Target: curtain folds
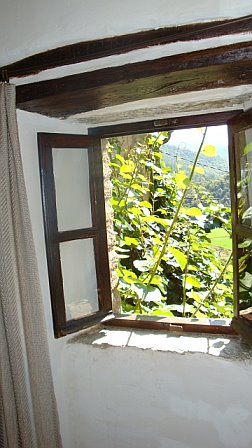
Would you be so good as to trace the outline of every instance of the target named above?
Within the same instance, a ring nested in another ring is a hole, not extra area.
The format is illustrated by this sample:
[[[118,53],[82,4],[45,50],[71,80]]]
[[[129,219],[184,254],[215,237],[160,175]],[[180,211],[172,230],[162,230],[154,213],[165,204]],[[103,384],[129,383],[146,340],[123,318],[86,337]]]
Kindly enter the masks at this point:
[[[15,86],[0,82],[0,448],[62,448],[50,363],[37,264],[30,220],[19,145],[15,101]]]

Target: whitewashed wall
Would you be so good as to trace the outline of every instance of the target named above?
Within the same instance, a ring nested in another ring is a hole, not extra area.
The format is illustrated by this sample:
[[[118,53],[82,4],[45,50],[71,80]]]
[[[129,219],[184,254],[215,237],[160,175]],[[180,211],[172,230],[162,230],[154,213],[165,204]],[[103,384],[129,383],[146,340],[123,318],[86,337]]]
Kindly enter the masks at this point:
[[[53,334],[47,271],[43,230],[36,137],[36,132],[62,132],[81,133],[86,131],[83,127],[70,125],[61,121],[19,111],[18,116],[21,148],[39,268],[44,302],[52,366],[62,434],[65,448],[156,448],[250,448],[252,444],[252,429],[251,425],[252,407],[250,396],[252,377],[252,367],[251,360],[243,361],[231,356],[229,359],[221,359],[205,354],[183,354],[155,351],[132,347],[119,347],[109,346],[105,349],[85,339],[76,340],[74,335],[55,340]]]
[[[65,448],[144,448],[250,448],[252,444],[252,431],[251,427],[252,407],[249,393],[252,376],[252,366],[242,362],[217,359],[208,355],[194,354],[179,354],[146,350],[130,347],[123,348],[117,347],[100,348],[79,343],[65,345],[61,350],[64,355],[65,377],[65,414],[61,413],[61,417]]]
[[[222,0],[201,1],[197,0],[181,0],[176,2],[172,0],[76,0],[25,0],[20,1],[14,0],[1,0],[0,11],[0,39],[1,45],[0,66],[14,61],[35,53],[71,43],[98,38],[107,37],[149,29],[182,24],[242,16],[252,13],[251,0],[242,0],[238,1]]]
[[[111,346],[105,349],[78,341],[71,343],[75,335],[55,340],[53,333],[43,227],[38,166],[36,132],[82,133],[86,130],[81,126],[18,111],[21,148],[39,268],[45,311],[52,366],[62,434],[65,448],[167,448],[249,448],[252,444],[251,413],[252,409],[250,395],[252,375],[251,361],[221,359],[202,354],[190,354],[182,355],[129,347],[123,348]],[[232,2],[225,0],[200,1],[196,0],[182,0],[177,3],[171,0],[107,0],[22,0],[2,0],[0,8],[0,39],[1,43],[0,66],[41,51],[71,43],[160,27],[242,16],[252,12],[251,0]]]

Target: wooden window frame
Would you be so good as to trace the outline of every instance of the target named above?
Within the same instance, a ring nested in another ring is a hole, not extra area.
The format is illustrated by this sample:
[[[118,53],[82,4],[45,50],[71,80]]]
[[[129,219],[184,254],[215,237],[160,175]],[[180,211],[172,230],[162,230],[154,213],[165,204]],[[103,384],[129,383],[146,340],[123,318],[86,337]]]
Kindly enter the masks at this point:
[[[239,315],[238,308],[238,294],[235,294],[235,316],[230,325],[223,319],[204,319],[130,315],[113,315],[112,308],[108,254],[105,219],[105,209],[101,146],[101,139],[114,136],[136,134],[161,130],[169,130],[218,125],[233,123],[242,116],[243,111],[233,111],[141,122],[94,128],[89,128],[89,134],[84,136],[76,135],[38,133],[38,139],[42,197],[48,267],[55,338],[60,337],[100,322],[105,325],[153,330],[178,331],[223,334],[240,334],[252,342],[252,322]],[[88,229],[81,229],[62,232],[58,232],[55,188],[53,175],[52,156],[52,148],[63,148],[61,147],[74,148],[88,148],[89,154],[90,186],[93,227]],[[95,252],[96,271],[99,296],[99,311],[83,318],[66,321],[62,275],[60,262],[59,243],[76,239],[88,238],[95,237],[97,241]],[[232,143],[229,147],[230,168],[231,190],[234,182],[231,169],[234,165],[234,158],[232,154]]]
[[[38,133],[38,141],[42,199],[48,269],[54,330],[55,337],[57,338],[95,324],[112,315],[112,309],[110,279],[108,259],[103,182],[102,156],[99,138],[89,136],[61,134]],[[92,221],[92,227],[73,230],[58,231],[55,185],[54,181],[52,151],[53,148],[88,148],[89,179]],[[92,238],[94,242],[94,250],[98,297],[99,310],[83,318],[67,320],[65,306],[62,272],[59,245],[63,242]]]
[[[235,150],[230,150],[230,162],[231,184],[231,197],[232,201],[231,205],[232,211],[232,229],[234,260],[234,317],[232,323],[234,329],[252,345],[252,314],[251,309],[240,312],[239,299],[239,251],[238,246],[239,242],[239,238],[247,238],[252,239],[252,229],[244,226],[239,222],[238,215],[238,191],[237,187],[238,183],[238,171],[237,167],[239,162],[239,156]],[[235,136],[240,132],[252,128],[252,109],[249,110],[237,115],[229,120],[229,125],[228,129],[229,135],[229,144],[231,149],[235,148]]]
[[[140,328],[152,330],[184,331],[189,332],[197,332],[223,334],[235,334],[239,333],[243,336],[247,335],[246,339],[252,343],[252,322],[239,315],[238,308],[238,295],[236,290],[234,297],[234,318],[229,325],[222,319],[196,319],[173,317],[159,317],[134,315],[132,316],[119,315],[105,324],[109,326],[114,326]],[[210,126],[227,125],[229,130],[231,123],[241,122],[244,112],[241,110],[232,111],[171,118],[130,123],[98,127],[89,129],[89,134],[105,138],[116,136],[131,135],[159,131],[165,131]],[[231,194],[233,194],[232,186],[234,181],[231,171],[234,165],[234,158],[232,154],[233,146],[229,140],[229,161],[232,160],[230,164],[230,176]],[[233,242],[236,240],[233,235]],[[230,140],[230,130],[229,132],[229,138]]]

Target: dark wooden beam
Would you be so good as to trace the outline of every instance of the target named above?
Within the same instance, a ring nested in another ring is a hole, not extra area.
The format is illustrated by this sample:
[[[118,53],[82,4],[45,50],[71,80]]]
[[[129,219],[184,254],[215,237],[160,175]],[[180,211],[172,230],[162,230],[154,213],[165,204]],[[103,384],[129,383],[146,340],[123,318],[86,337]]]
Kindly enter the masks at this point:
[[[166,57],[151,61],[147,61],[94,71],[41,82],[17,86],[17,107],[22,109],[55,117],[66,117],[76,113],[94,110],[127,102],[176,94],[192,91],[197,91],[223,87],[252,84],[252,42],[246,42]]]
[[[31,56],[1,68],[0,70],[7,70],[9,78],[20,77],[39,73],[40,71],[65,65],[74,64],[86,61],[123,53],[147,47],[158,45],[184,41],[196,40],[240,33],[252,32],[252,15],[247,16],[228,20],[215,21],[185,25],[167,28],[163,28],[108,38],[78,43],[51,50]]]
[[[236,111],[231,111],[187,116],[172,118],[152,120],[130,123],[125,123],[114,125],[94,127],[95,128],[89,128],[88,134],[94,136],[98,136],[105,138],[116,136],[131,135],[159,131],[163,131],[179,129],[188,129],[196,127],[196,128],[208,126],[214,126],[227,124],[227,122],[241,112],[241,109]]]

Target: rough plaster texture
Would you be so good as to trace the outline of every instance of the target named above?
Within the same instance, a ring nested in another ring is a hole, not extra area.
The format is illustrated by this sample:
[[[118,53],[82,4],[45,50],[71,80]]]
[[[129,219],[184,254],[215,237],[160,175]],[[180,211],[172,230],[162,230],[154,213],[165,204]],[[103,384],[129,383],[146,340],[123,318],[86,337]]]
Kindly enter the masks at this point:
[[[153,338],[143,333],[130,335],[131,343],[126,341],[128,333],[101,333],[98,338],[90,335],[87,339],[70,343],[77,336],[69,336],[55,341],[53,333],[43,228],[38,165],[36,132],[86,133],[85,125],[71,124],[19,111],[18,115],[22,156],[39,268],[45,311],[52,367],[62,433],[65,448],[199,448],[249,448],[252,444],[251,413],[252,407],[250,396],[252,369],[246,350],[242,360],[209,355],[202,347],[207,347],[208,342],[189,339],[182,341],[174,336],[162,338],[159,334],[159,348],[153,346]],[[6,64],[38,52],[71,43],[160,27],[242,16],[252,12],[251,0],[232,2],[228,0],[213,0],[209,3],[196,0],[176,2],[169,0],[110,1],[90,0],[46,0],[42,3],[37,0],[9,0],[1,2],[0,28],[1,52],[0,65]],[[211,343],[212,350],[217,351],[224,345],[223,353],[231,345],[220,339]],[[105,65],[118,65],[119,59],[105,61]],[[100,61],[95,61],[97,69],[102,66]],[[189,354],[193,346],[199,349]],[[182,357],[178,350],[185,351]]]
[[[206,111],[214,113],[219,111],[236,110],[242,110],[244,102],[251,102],[252,94],[252,85],[246,85],[229,88],[219,88],[206,91],[190,92],[183,94],[173,95],[169,96],[137,101],[133,102],[105,108],[100,110],[77,114],[71,117],[72,122],[79,122],[93,127],[111,123],[115,124],[121,122],[132,122],[144,120],[155,120],[169,117],[170,118],[195,114],[205,113]]]
[[[51,360],[62,434],[65,448],[165,448],[250,448],[252,443],[252,431],[251,427],[252,407],[250,396],[252,376],[251,354],[245,346],[236,341],[233,346],[227,338],[219,337],[215,339],[202,337],[194,338],[184,335],[179,336],[157,333],[150,335],[145,332],[130,332],[119,330],[101,330],[97,333],[83,333],[55,340],[53,334],[43,228],[40,192],[36,136],[37,132],[61,132],[81,133],[86,131],[81,125],[70,125],[64,122],[20,111],[18,114],[21,148],[39,268],[48,332]]]
[[[140,348],[127,342],[124,348],[111,345],[114,337],[114,344],[118,344],[117,337],[121,342],[129,337],[128,330],[112,330],[112,335],[107,335],[111,330],[102,330],[94,335],[70,336],[63,352],[69,366],[66,373],[67,382],[71,391],[66,398],[66,407],[68,411],[68,419],[65,415],[69,430],[64,426],[65,439],[69,446],[95,448],[101,445],[107,448],[111,447],[130,448],[155,447],[172,448],[233,447],[237,448],[250,447],[252,442],[252,433],[250,426],[252,407],[248,394],[248,389],[251,378],[251,361],[235,361],[201,353],[199,349],[193,354],[181,354],[168,351],[160,351]],[[144,332],[133,332],[142,346],[148,337]],[[212,344],[220,345],[220,341],[228,340],[222,337],[209,338]],[[69,421],[69,417],[77,408],[81,410],[73,423]],[[109,344],[99,345],[105,334],[110,340]],[[68,438],[70,427],[74,427],[74,439]],[[205,337],[190,337],[200,341],[199,347]],[[181,336],[170,336],[178,340]],[[83,402],[88,403],[87,407],[83,406]],[[116,336],[117,331],[122,334]],[[158,336],[159,340],[165,336]]]
[[[113,299],[114,307],[114,312],[119,313],[121,312],[121,303],[119,295],[116,290],[117,285],[118,281],[116,273],[117,265],[117,255],[114,249],[115,245],[115,236],[113,224],[113,218],[114,218],[112,206],[110,202],[112,196],[112,192],[111,171],[109,165],[109,160],[107,148],[107,140],[103,138],[102,143],[103,165],[104,191],[106,219],[107,237],[108,251],[109,257],[110,275],[111,287]]]

